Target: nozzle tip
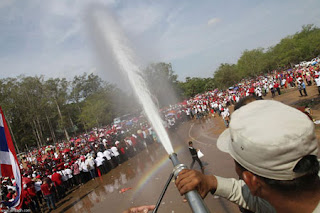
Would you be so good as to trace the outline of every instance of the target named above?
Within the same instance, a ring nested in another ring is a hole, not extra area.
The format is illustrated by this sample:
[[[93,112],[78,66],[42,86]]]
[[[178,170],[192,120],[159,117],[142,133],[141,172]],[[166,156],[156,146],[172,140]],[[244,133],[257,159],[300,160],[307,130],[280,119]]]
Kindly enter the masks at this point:
[[[173,158],[171,157],[174,156],[176,157],[178,155],[176,153],[172,153],[169,155],[169,159]]]

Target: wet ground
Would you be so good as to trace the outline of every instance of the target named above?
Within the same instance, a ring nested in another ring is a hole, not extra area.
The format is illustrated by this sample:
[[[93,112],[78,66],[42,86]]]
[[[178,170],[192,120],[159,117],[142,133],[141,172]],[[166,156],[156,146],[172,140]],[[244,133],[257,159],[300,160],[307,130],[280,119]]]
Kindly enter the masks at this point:
[[[173,168],[171,162],[168,158],[168,155],[160,144],[153,144],[148,148],[102,177],[90,181],[86,184],[76,189],[58,204],[58,208],[53,212],[104,212],[117,213],[134,206],[149,204],[156,204],[158,198]],[[205,164],[205,174],[213,174],[225,177],[237,177],[235,172],[232,158],[227,154],[223,153],[216,148],[216,141],[218,136],[225,128],[221,118],[212,118],[212,117],[201,123],[191,121],[183,123],[174,133],[170,134],[171,140],[180,162],[189,166],[192,160],[188,148],[187,142],[192,139],[195,148],[199,148],[205,155],[201,159]],[[319,99],[318,91],[316,86],[307,87],[309,96],[305,97],[299,97],[299,92],[295,89],[291,89],[283,90],[280,96],[277,95],[274,99],[290,105],[294,105],[298,106],[307,103],[312,103],[313,115],[314,119],[320,119],[320,105],[317,100]],[[191,212],[187,203],[184,203],[173,182],[169,186],[159,209],[158,213],[170,213]],[[239,212],[238,207],[223,198],[215,197],[209,194],[206,198],[205,201],[211,212],[223,213],[228,212]],[[118,192],[124,188],[132,188],[122,194]],[[316,129],[317,136],[320,136],[320,129],[317,124]],[[196,162],[194,169],[200,170],[199,166]],[[271,99],[270,94],[264,99]]]
[[[53,212],[120,212],[133,206],[148,204],[156,204],[159,196],[173,168],[170,159],[161,144],[152,144],[149,148],[143,151],[103,176],[90,181],[86,184],[76,189],[62,200],[58,205],[59,207]],[[204,155],[201,159],[205,164],[205,173],[219,175],[227,177],[236,177],[233,167],[233,160],[226,154],[219,151],[216,146],[217,135],[224,129],[222,122],[220,118],[209,118],[202,123],[192,121],[183,123],[170,137],[175,151],[178,155],[180,162],[190,166],[192,159],[187,144],[190,139],[194,142],[194,147],[201,149]],[[188,204],[184,202],[173,182],[171,182],[159,208],[158,212],[172,213],[187,212],[192,212]],[[212,212],[239,212],[237,206],[229,202],[222,198],[215,197],[209,194],[205,200],[206,203]],[[124,188],[132,188],[123,193],[118,192]],[[196,161],[194,168],[200,170],[199,166]]]

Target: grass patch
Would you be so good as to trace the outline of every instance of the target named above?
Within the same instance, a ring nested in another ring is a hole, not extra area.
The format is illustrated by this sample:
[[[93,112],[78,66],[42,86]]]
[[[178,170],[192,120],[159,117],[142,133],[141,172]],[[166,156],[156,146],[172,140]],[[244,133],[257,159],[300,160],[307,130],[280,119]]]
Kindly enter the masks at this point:
[[[315,107],[316,105],[320,104],[320,97],[316,97],[318,98],[313,98],[301,100],[298,101],[293,103],[293,105],[298,106],[307,106],[311,108]]]

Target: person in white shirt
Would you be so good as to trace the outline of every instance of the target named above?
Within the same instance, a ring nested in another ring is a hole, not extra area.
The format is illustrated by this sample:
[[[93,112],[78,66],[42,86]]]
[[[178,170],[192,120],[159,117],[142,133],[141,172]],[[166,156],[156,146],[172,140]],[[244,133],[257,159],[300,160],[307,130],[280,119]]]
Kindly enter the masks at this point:
[[[227,108],[225,108],[223,112],[222,111],[221,115],[224,121],[224,123],[227,129],[229,126],[229,122],[230,120],[229,115],[230,117],[229,109]]]
[[[190,120],[191,118],[191,112],[190,108],[188,108],[185,110],[187,117],[187,119]]]
[[[258,96],[261,100],[262,98],[262,91],[260,87],[258,87],[255,89],[255,93],[257,97]]]
[[[103,153],[103,154],[106,159],[107,160],[103,163],[105,163],[105,166],[108,172],[110,170],[114,167],[113,165],[113,161],[112,163],[111,157],[112,151],[110,149],[106,149]]]
[[[315,79],[315,82],[318,88],[318,92],[320,96],[320,76],[318,75],[316,75],[314,81]]]
[[[286,79],[284,77],[281,81],[281,88],[283,88],[286,84]]]
[[[86,159],[85,163],[87,164],[88,169],[90,173],[91,179],[94,179],[96,176],[95,164],[94,160],[92,156],[90,156]]]
[[[218,113],[220,117],[221,115],[222,109],[223,107],[221,103],[218,103]]]
[[[95,163],[98,169],[100,170],[101,174],[106,174],[107,172],[104,166],[104,163],[105,159],[100,155],[95,158]]]
[[[67,165],[64,171],[64,174],[68,177],[67,184],[68,182],[68,187],[69,187],[71,188],[74,184],[75,186],[74,182],[74,178],[72,174],[72,170],[70,169],[69,165]]]
[[[81,177],[82,181],[80,182],[85,183],[90,179],[90,176],[87,163],[85,161],[84,155],[81,159],[80,166],[79,168],[81,172]]]
[[[105,139],[102,140],[104,146],[106,147],[107,145],[107,140]]]
[[[97,153],[97,157],[104,157],[104,155],[102,151],[98,151]]]
[[[35,182],[34,180],[34,185],[36,193],[37,198],[39,203],[42,204],[43,195],[42,194],[41,189],[42,181],[39,179],[41,178],[39,174],[36,178]]]
[[[216,113],[219,109],[218,110],[218,106],[217,102],[214,102],[213,105],[214,113]]]
[[[274,85],[273,82],[270,82],[269,84],[269,88],[272,94],[272,97],[276,96],[275,95]]]
[[[238,94],[236,97],[236,102],[237,104],[240,100],[240,98]]]
[[[63,186],[66,187],[67,186],[68,176],[64,171],[64,169],[60,169],[62,170],[58,170],[57,173],[59,173],[61,175],[61,179],[63,182]],[[67,191],[67,189],[64,190]]]
[[[114,145],[113,145],[110,150],[112,151],[112,154],[113,158],[111,158],[115,160],[113,160],[115,164],[115,166],[116,166],[121,164],[120,159],[120,155],[118,150],[116,146]]]
[[[175,118],[173,116],[169,116],[167,122],[168,120],[169,127],[172,128],[174,127],[175,123]]]
[[[263,87],[264,89],[264,96],[266,96],[268,92],[268,88],[267,83],[264,83]]]

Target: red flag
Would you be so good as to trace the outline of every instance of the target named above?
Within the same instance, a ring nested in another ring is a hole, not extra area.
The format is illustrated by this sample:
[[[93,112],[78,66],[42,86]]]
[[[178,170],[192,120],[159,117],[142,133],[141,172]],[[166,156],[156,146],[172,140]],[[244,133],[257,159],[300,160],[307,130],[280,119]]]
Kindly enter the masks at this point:
[[[16,189],[17,195],[15,199],[13,201],[9,202],[4,202],[4,203],[7,207],[11,208],[19,206],[22,202],[21,203],[22,198],[21,193],[22,185],[19,164],[17,157],[12,139],[2,110],[0,106],[0,165],[1,167],[0,172],[0,176],[14,178],[16,183]]]

